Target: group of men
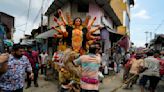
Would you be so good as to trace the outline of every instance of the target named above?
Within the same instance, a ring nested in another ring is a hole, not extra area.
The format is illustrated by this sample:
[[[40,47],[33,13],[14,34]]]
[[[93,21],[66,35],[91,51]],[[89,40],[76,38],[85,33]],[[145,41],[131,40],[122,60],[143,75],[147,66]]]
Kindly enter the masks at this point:
[[[29,88],[31,85],[31,80],[34,80],[34,83],[35,87],[38,87],[38,83],[37,81],[39,68],[41,63],[39,59],[39,58],[38,54],[33,52],[31,47],[28,47],[26,52],[24,49],[25,48],[18,44],[15,44],[12,49],[12,53],[10,54],[2,54],[0,57],[0,61],[1,66],[0,68],[3,68],[4,70],[5,71],[1,72],[0,79],[0,91],[5,92],[23,92],[23,89],[25,81],[25,76],[27,72],[27,87],[25,88]],[[101,59],[100,55],[96,54],[96,49],[98,48],[92,47],[89,50],[89,54],[81,56],[72,62],[76,65],[80,65],[82,69],[81,75],[82,73],[82,75],[80,79],[81,81],[81,92],[98,92],[99,88],[98,73],[101,60]]]
[[[39,68],[40,68],[42,64],[42,74],[44,70],[45,72],[45,63],[43,62],[41,63],[38,53],[34,52],[31,47],[28,47],[26,52],[24,49],[21,45],[17,44],[13,46],[11,54],[1,54],[0,57],[0,91],[5,92],[23,92],[24,83],[25,81],[25,76],[27,72],[27,87],[25,88],[29,88],[31,85],[31,80],[34,80],[34,86],[38,88],[38,83],[37,81]],[[149,88],[150,92],[155,92],[156,87],[159,81],[160,81],[160,77],[164,75],[163,72],[159,71],[161,65],[164,63],[162,58],[163,56],[162,54],[160,58],[158,53],[154,53],[150,51],[146,53],[147,57],[142,57],[144,56],[140,53],[134,54],[129,57],[128,61],[125,65],[125,67],[130,66],[126,80],[130,79],[131,80],[127,82],[127,85],[131,85],[131,86],[135,83],[138,78],[138,75],[142,76],[141,77],[139,81],[140,86],[141,88],[141,92],[144,92],[144,87],[149,79],[150,83],[150,84]],[[78,65],[81,66],[81,76],[80,78],[81,82],[80,84],[81,90],[79,91],[84,92],[99,92],[99,83],[98,74],[101,61],[101,57],[97,52],[96,54],[97,48],[93,46],[89,48],[89,53],[85,55],[83,55],[73,61],[74,65]],[[43,53],[42,52],[41,57],[45,57],[40,59],[45,59],[46,56],[48,56]]]
[[[126,60],[128,60],[126,64],[124,66],[125,69],[123,78],[126,82],[124,82],[128,85],[125,88],[131,87],[136,83],[139,78],[140,75],[140,78],[139,83],[141,90],[141,92],[144,92],[145,84],[146,86],[148,80],[150,82],[149,85],[149,91],[151,92],[155,92],[155,90],[157,86],[158,82],[159,84],[160,79],[164,74],[164,73],[161,72],[164,68],[162,70],[162,66],[163,68],[164,66],[163,54],[160,55],[159,50],[158,52],[156,51],[151,50],[145,53],[139,53],[133,54],[135,53],[131,54],[131,56]]]
[[[0,57],[0,91],[5,92],[23,92],[24,82],[25,84],[25,77],[27,80],[27,87],[25,88],[29,88],[31,86],[31,82],[33,79],[34,83],[34,86],[37,87],[38,87],[38,80],[37,82],[38,76],[38,71],[42,64],[43,67],[43,63],[41,63],[41,61],[39,57],[39,54],[35,51],[33,51],[31,46],[28,46],[26,52],[24,47],[18,44],[14,44],[14,45],[10,54],[9,53],[1,54]],[[43,55],[41,54],[42,56],[40,57],[43,57]]]

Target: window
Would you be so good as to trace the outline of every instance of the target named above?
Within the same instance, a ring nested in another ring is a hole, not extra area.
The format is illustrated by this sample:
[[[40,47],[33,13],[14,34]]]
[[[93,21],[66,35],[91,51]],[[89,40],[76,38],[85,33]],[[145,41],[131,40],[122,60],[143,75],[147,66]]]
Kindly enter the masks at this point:
[[[89,12],[89,3],[85,3],[81,2],[83,3],[78,3],[78,12]]]

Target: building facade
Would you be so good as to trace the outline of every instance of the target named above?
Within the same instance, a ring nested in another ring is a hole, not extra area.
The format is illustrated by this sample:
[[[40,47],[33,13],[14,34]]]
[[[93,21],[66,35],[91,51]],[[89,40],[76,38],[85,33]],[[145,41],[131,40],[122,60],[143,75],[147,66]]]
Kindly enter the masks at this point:
[[[14,17],[5,13],[1,12],[0,13],[0,22],[4,27],[5,28],[4,31],[5,29],[7,39],[12,39],[13,34],[14,30]]]
[[[112,48],[113,43],[114,43],[119,40],[121,36],[128,32],[129,32],[130,15],[130,6],[132,2],[130,4],[129,2],[134,0],[54,0],[53,2],[48,9],[45,14],[48,18],[48,27],[50,28],[57,25],[54,21],[54,16],[58,17],[57,10],[60,9],[63,11],[63,12],[65,16],[67,12],[70,14],[73,19],[77,17],[81,17],[83,21],[86,17],[86,16],[90,15],[92,20],[95,16],[96,17],[96,21],[94,23],[93,28],[95,25],[99,25],[103,27],[104,27],[102,31],[99,31],[100,35],[105,37],[102,37],[103,39],[102,43],[104,42],[103,46],[104,50],[103,48],[104,53],[110,49],[111,48]],[[56,32],[54,31],[50,31],[41,34],[37,37],[40,38],[48,39],[50,40],[46,43],[50,43],[52,44],[53,34]],[[49,44],[47,46],[47,48],[48,52],[53,51],[54,48],[55,47]],[[107,32],[108,33],[108,37],[107,35],[106,38],[103,34]],[[48,35],[49,36],[44,36],[44,35]],[[51,40],[49,39],[50,37],[51,39]]]
[[[91,18],[92,20],[95,16],[96,17],[96,21],[95,21],[93,26],[98,25],[100,25],[104,27],[107,27],[112,30],[109,31],[115,31],[117,30],[117,26],[121,26],[122,24],[120,20],[113,10],[111,6],[108,2],[108,0],[59,0],[55,0],[48,9],[45,15],[48,16],[48,25],[50,28],[57,25],[54,21],[54,15],[57,15],[57,10],[61,8],[65,16],[66,15],[65,13],[67,12],[72,15],[71,16],[73,19],[77,17],[83,18],[81,19],[84,20],[88,15],[92,17]],[[109,40],[108,44],[107,44],[109,49],[111,47],[110,40]],[[110,38],[106,38],[108,39]]]
[[[14,26],[14,17],[3,12],[0,12],[0,52],[4,52],[5,44],[7,45],[11,45],[9,44],[12,43],[13,38]]]
[[[151,46],[147,46],[151,49],[158,50],[159,51],[163,51],[164,49],[164,34],[157,34],[153,40],[151,41],[149,45]]]
[[[131,15],[130,10],[131,6],[134,6],[134,0],[110,0],[110,4],[115,12],[117,16],[118,16],[122,24],[122,25],[117,27],[117,32],[120,34],[126,35],[125,34],[131,35],[130,34],[130,17]]]

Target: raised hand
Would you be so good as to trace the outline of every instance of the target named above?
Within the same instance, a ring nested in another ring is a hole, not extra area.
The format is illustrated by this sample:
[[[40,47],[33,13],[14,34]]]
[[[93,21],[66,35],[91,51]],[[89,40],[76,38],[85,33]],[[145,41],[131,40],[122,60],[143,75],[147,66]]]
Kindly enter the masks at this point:
[[[69,13],[67,11],[66,15],[67,19],[69,25],[73,25],[73,22]]]
[[[97,30],[101,28],[100,26],[96,26],[98,27],[92,30],[90,29],[92,28],[88,29],[90,31],[87,32],[87,36],[86,36],[88,40],[90,40],[93,39],[91,40],[95,39],[99,40],[101,38],[97,38],[97,37],[92,35],[93,33],[97,31]]]
[[[57,21],[59,20],[55,17],[54,16],[54,21],[60,26],[65,24],[61,21]]]
[[[62,38],[64,36],[59,34],[54,34],[53,37],[56,38]]]
[[[58,12],[59,16],[63,16],[62,10],[60,9],[58,9]]]
[[[82,25],[84,26],[88,26],[89,21],[91,17],[91,16],[88,15]]]
[[[54,17],[54,21],[57,22],[58,22],[58,21],[57,17]]]
[[[67,22],[64,17],[61,9],[59,9],[58,12],[59,15],[62,20],[63,25],[66,25],[67,23]]]
[[[94,17],[94,19],[90,22],[92,23],[88,25],[88,28],[91,28],[94,23],[96,19],[96,17]]]

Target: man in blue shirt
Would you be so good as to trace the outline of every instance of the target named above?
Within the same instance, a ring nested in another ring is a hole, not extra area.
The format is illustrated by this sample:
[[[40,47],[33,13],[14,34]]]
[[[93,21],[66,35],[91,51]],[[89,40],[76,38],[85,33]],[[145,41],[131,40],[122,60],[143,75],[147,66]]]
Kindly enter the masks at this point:
[[[13,52],[14,50],[13,54],[10,55],[8,61],[8,68],[7,72],[3,74],[0,78],[0,87],[2,91],[3,92],[23,92],[24,82],[25,78],[25,74],[26,72],[30,72],[31,73],[30,77],[33,78],[33,75],[31,65],[29,62],[28,58],[27,57],[23,55],[24,50],[23,47],[17,44],[16,43],[13,47]]]

